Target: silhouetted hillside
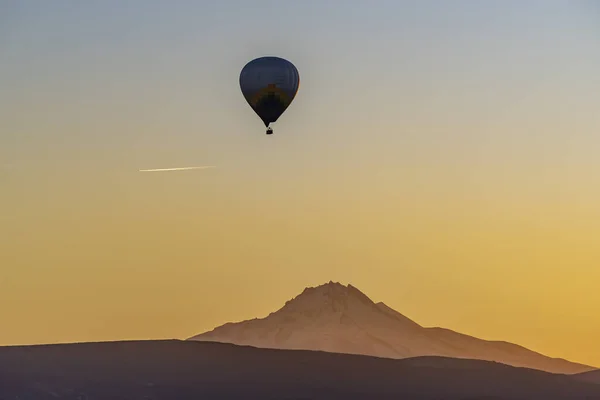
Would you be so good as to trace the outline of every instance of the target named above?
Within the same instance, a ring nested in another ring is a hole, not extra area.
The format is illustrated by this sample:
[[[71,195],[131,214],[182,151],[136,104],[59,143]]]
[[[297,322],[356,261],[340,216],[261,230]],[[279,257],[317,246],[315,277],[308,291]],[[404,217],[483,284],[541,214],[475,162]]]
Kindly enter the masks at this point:
[[[594,370],[596,371],[592,371],[579,374],[575,375],[578,379],[580,379],[584,381],[600,384],[600,370]]]
[[[180,400],[217,399],[358,399],[464,400],[469,399],[519,400],[600,399],[600,385],[582,382],[571,376],[513,367],[485,361],[429,357],[412,358],[400,360],[321,352],[262,349],[218,343],[186,341],[141,341],[49,345],[39,346],[0,347],[0,399],[65,399],[114,400],[157,399]]]
[[[550,372],[571,374],[589,371],[595,368],[561,359],[552,358],[508,342],[483,340],[446,329],[424,327],[382,303],[376,303],[352,285],[345,286],[338,283],[331,282],[314,288],[306,288],[302,293],[286,303],[282,308],[264,318],[226,324],[192,338],[188,340],[202,340],[247,345],[263,348],[316,350],[340,353],[369,355],[396,359],[419,356],[440,356],[495,361],[514,366],[532,368]]]

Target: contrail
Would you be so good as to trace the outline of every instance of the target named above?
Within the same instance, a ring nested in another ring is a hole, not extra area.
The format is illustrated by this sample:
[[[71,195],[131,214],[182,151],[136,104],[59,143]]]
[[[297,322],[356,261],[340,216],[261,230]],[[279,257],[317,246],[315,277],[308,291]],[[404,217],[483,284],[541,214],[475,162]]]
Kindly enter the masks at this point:
[[[171,171],[192,170],[197,169],[201,169],[216,168],[216,166],[194,166],[192,167],[182,167],[172,168],[152,169],[140,169],[139,172],[156,172]]]

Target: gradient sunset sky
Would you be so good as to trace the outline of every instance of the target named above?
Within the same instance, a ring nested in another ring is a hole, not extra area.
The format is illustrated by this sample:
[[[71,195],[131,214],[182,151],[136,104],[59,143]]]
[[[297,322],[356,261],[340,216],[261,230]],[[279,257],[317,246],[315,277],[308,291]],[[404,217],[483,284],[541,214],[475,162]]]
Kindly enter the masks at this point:
[[[511,341],[548,355],[600,366],[600,5],[591,1],[401,1],[397,0],[207,1],[23,1],[0,1],[0,345],[103,340],[188,337],[226,322],[265,316],[305,288],[332,280],[353,285],[423,325],[441,326],[482,338]],[[242,98],[237,78],[247,61],[265,54],[287,58],[298,67],[302,84],[295,100],[267,137],[264,126]],[[214,169],[142,174],[139,169],[195,166],[215,165]]]

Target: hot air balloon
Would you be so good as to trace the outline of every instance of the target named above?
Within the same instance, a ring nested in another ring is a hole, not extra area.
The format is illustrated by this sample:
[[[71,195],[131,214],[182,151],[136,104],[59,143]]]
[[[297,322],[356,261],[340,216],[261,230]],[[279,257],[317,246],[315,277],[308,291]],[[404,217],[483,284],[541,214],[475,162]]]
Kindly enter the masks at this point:
[[[257,58],[247,63],[241,71],[239,80],[242,93],[247,102],[267,127],[266,134],[272,134],[273,130],[269,125],[277,120],[289,106],[295,97],[299,87],[300,78],[297,68],[289,61],[282,58],[269,56]]]

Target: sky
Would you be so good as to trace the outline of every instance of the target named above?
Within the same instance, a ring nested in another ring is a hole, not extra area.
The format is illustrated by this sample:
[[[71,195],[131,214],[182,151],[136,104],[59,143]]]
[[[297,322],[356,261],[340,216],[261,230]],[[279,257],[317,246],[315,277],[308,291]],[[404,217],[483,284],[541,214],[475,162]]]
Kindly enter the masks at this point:
[[[600,111],[600,4],[589,1],[409,1],[389,0],[220,1],[92,0],[84,2],[0,0],[0,345],[127,339],[186,338],[226,322],[265,316],[305,288],[333,280],[353,285],[423,325],[445,327],[482,338],[511,341],[548,355],[600,366],[600,262]],[[300,91],[269,137],[239,90],[239,73],[248,60],[273,54],[293,61],[300,73]],[[138,170],[210,165],[215,168],[148,173]]]

